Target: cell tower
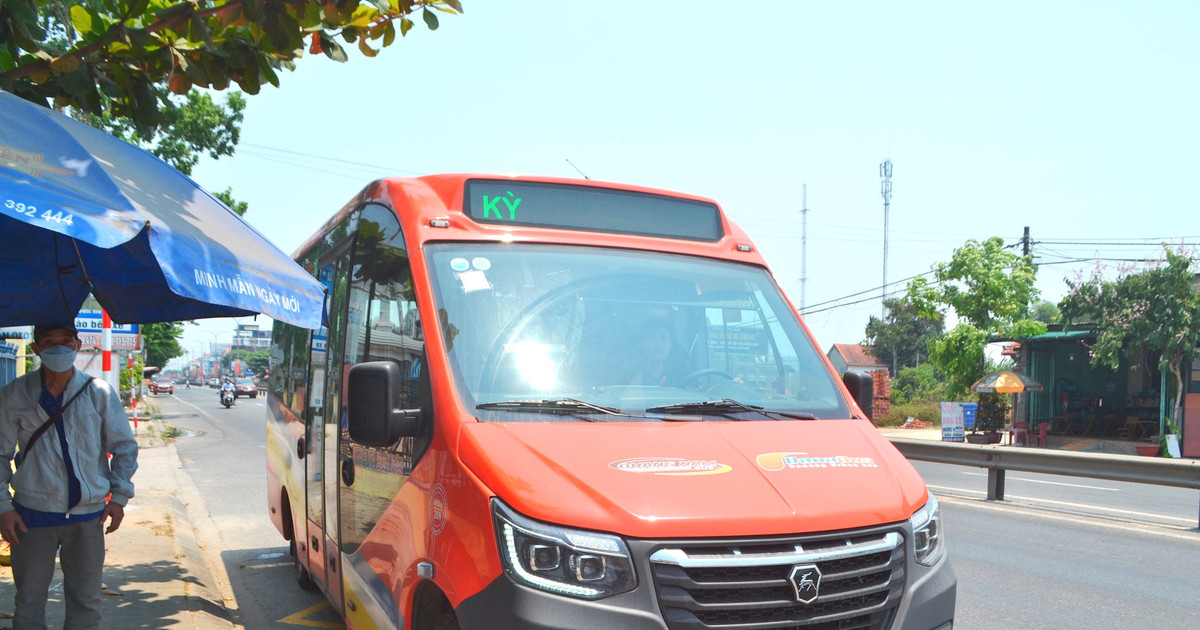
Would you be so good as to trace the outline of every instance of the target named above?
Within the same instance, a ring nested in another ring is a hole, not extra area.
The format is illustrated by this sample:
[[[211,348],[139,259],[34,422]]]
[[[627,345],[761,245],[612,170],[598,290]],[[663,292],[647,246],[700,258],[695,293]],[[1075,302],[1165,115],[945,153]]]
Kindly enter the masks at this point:
[[[890,202],[892,194],[892,180],[893,167],[891,159],[886,159],[880,164],[881,186],[881,193],[884,201],[883,210],[884,221],[883,226],[883,266],[881,296],[881,320],[886,317],[886,306],[882,305],[882,300],[886,299],[888,280],[888,247]]]
[[[807,185],[803,183],[802,190],[802,249],[801,276],[800,280],[801,286],[799,310],[802,316],[805,312],[806,296],[806,284],[808,279],[806,270],[807,252],[807,215],[809,211],[807,205]]]

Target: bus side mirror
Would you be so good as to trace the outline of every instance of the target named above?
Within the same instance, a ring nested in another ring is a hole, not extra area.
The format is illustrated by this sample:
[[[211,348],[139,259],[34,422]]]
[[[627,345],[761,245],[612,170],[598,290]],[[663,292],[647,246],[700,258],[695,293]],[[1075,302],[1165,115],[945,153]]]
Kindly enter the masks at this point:
[[[369,446],[383,447],[392,445],[401,438],[415,436],[418,431],[419,409],[399,409],[399,402],[402,385],[400,366],[390,361],[377,361],[357,364],[350,367],[347,387],[348,427],[350,438],[356,442]]]
[[[843,381],[856,403],[870,421],[873,417],[874,385],[872,376],[867,373],[847,371],[843,376]]]

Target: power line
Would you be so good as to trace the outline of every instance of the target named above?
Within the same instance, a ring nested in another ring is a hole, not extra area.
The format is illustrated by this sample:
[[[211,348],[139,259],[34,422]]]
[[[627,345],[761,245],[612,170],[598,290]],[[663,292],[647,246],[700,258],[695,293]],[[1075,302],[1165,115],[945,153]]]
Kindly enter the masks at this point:
[[[426,173],[405,169],[401,169],[384,165],[352,161],[343,159],[268,146],[251,143],[239,143],[238,148],[245,147],[267,151],[272,151],[285,154],[333,163],[341,165],[363,167],[390,173],[397,173],[418,176],[427,174]]]
[[[877,298],[873,296],[844,303],[844,300],[862,295],[875,293],[887,287],[875,287],[818,303],[805,309],[802,315],[806,317],[828,311],[872,301]],[[1091,257],[1075,258],[1058,261],[1040,262],[1034,263],[1038,266],[1047,266],[1065,264],[1074,264],[1092,262],[1109,262],[1148,263],[1157,262],[1162,259],[1130,258]],[[905,283],[917,278],[933,274],[933,270],[888,284],[890,286]],[[887,296],[896,295],[899,291],[891,291]]]
[[[813,307],[818,307],[839,302],[846,299],[869,293],[873,293],[886,290],[890,286],[905,284],[917,278],[933,274],[935,272],[931,270],[926,272],[895,281],[891,282],[887,285],[875,287],[815,304]],[[847,303],[845,305],[855,304],[875,298],[872,297],[862,301]],[[891,294],[896,294],[894,290]],[[807,313],[812,311],[805,310]]]

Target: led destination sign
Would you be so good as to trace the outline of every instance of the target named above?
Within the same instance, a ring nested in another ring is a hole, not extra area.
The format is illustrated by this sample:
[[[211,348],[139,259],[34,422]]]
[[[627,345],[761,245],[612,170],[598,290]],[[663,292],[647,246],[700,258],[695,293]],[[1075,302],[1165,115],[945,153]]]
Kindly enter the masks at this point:
[[[701,241],[717,241],[724,235],[718,207],[713,203],[653,194],[587,186],[513,181],[469,180],[465,187],[464,212],[477,222],[641,235]]]

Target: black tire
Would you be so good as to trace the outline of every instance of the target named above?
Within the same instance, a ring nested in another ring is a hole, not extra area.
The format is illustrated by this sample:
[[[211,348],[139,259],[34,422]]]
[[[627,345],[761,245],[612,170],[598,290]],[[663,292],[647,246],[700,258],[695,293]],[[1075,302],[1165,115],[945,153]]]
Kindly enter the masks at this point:
[[[307,569],[301,563],[298,556],[296,543],[293,539],[290,544],[290,551],[293,561],[296,583],[303,590],[311,592],[315,592],[319,590],[318,586]]]
[[[432,618],[424,630],[460,630],[455,616],[452,612],[442,612]]]

